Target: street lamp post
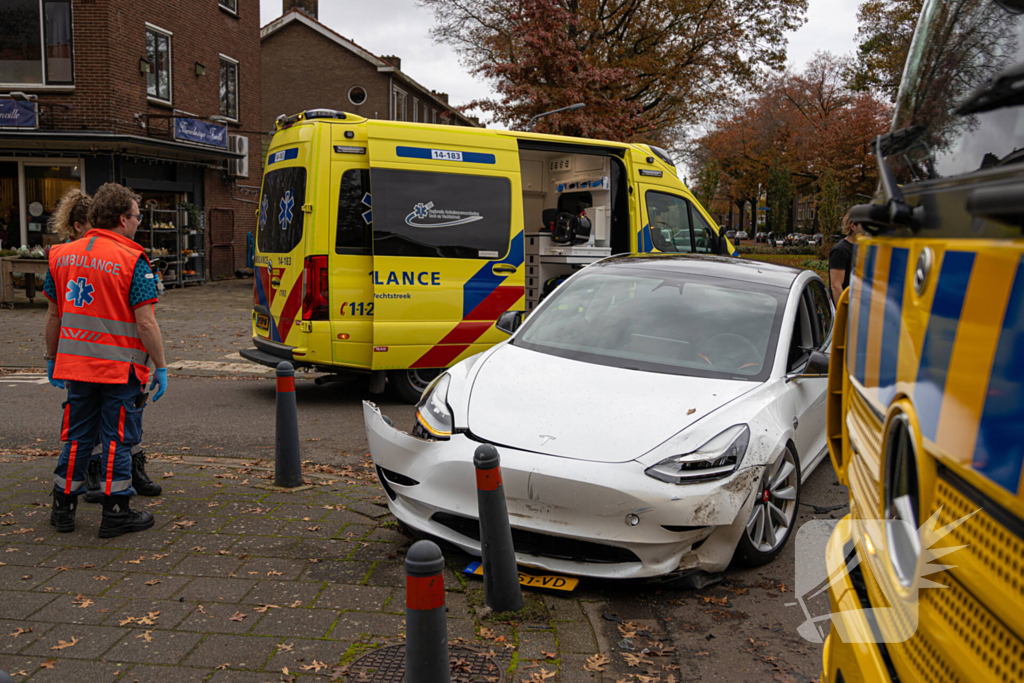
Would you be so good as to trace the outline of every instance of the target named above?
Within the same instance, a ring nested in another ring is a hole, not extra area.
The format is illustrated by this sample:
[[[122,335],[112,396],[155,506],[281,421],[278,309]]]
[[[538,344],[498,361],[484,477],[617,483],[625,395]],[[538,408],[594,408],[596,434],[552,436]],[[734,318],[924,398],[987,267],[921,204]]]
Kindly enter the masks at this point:
[[[537,119],[554,114],[566,111],[573,111],[585,108],[585,103],[575,103],[571,105],[539,114],[531,118],[528,124],[528,130],[532,132]]]

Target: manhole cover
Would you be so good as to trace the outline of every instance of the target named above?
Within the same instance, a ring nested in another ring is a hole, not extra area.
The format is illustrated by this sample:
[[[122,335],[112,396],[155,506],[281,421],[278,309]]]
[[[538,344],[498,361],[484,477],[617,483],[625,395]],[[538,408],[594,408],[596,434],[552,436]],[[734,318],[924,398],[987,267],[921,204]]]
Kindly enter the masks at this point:
[[[399,644],[374,650],[358,658],[349,665],[347,679],[348,683],[402,683],[405,679],[405,644]],[[479,651],[468,647],[450,645],[451,683],[500,683],[504,681],[505,665],[501,662],[497,653]]]

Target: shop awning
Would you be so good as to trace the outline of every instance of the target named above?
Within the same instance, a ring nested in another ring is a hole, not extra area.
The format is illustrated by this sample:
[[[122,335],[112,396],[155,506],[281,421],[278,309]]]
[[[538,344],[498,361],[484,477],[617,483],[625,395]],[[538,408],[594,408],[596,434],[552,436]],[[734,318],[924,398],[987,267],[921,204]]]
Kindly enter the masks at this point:
[[[214,162],[242,158],[244,155],[224,149],[165,139],[133,135],[88,131],[24,131],[0,130],[0,155],[8,152],[53,155],[70,152],[82,154],[106,152],[151,156],[174,161]]]

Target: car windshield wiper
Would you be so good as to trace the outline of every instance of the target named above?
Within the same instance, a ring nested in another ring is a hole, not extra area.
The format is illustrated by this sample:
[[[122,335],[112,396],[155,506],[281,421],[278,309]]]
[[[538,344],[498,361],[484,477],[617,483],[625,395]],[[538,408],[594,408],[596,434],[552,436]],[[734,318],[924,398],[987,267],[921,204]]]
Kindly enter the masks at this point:
[[[997,73],[986,83],[977,89],[955,110],[955,114],[964,115],[989,111],[1024,104],[1024,63],[1020,63]]]

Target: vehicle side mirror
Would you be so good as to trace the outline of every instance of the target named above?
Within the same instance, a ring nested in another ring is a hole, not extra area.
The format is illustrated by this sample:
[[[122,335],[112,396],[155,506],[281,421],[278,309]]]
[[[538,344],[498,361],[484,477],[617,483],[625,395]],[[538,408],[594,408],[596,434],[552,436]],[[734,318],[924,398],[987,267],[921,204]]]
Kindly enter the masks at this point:
[[[716,254],[723,256],[729,256],[728,239],[723,232],[716,234]]]
[[[816,350],[812,350],[802,368],[791,373],[786,376],[787,382],[797,378],[816,378],[828,376],[830,360],[829,354]]]
[[[525,315],[525,311],[506,311],[500,315],[495,325],[495,328],[510,335],[514,333],[523,322]]]

